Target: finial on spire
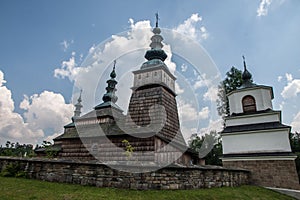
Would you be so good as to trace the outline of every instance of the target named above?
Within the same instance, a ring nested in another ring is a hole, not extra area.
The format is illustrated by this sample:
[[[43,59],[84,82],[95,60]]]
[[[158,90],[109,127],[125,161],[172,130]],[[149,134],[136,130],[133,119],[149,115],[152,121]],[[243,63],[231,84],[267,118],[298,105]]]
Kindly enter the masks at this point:
[[[83,90],[81,88],[80,93],[78,100],[79,103],[83,101],[82,100],[81,98],[82,92]]]
[[[116,78],[115,68],[116,64],[116,60],[114,60],[114,64],[113,69],[110,75],[110,77],[114,79],[115,78]]]
[[[80,117],[81,112],[81,108],[83,107],[81,103],[82,101],[81,97],[82,93],[82,88],[80,91],[80,94],[76,104],[75,103],[74,117],[73,115],[72,120],[74,123],[74,119],[78,117]]]
[[[247,70],[246,64],[245,57],[246,56],[242,55],[244,67],[244,70]]]
[[[159,19],[158,13],[159,12],[155,13],[156,19],[156,27],[158,27],[158,23]]]
[[[106,88],[106,94],[104,94],[102,100],[105,102],[111,102],[115,103],[117,100],[118,99],[116,95],[115,94],[117,81],[115,80],[116,76],[115,69],[116,64],[116,60],[114,60],[114,64],[113,69],[110,75],[111,79],[107,80],[107,84],[108,84]],[[96,107],[97,109],[97,106]]]
[[[115,70],[116,62],[116,60],[114,60],[114,63],[113,70]]]

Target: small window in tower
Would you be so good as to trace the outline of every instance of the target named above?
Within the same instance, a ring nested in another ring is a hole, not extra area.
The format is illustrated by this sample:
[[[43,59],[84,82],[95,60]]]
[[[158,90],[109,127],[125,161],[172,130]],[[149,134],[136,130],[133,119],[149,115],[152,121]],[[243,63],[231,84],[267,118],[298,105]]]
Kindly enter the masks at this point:
[[[154,75],[155,76],[157,76],[157,72],[155,70]]]
[[[242,99],[243,112],[245,113],[250,112],[255,112],[256,110],[256,104],[255,100],[253,96],[248,95],[246,96]]]
[[[141,74],[139,74],[138,77],[138,79],[141,79]]]

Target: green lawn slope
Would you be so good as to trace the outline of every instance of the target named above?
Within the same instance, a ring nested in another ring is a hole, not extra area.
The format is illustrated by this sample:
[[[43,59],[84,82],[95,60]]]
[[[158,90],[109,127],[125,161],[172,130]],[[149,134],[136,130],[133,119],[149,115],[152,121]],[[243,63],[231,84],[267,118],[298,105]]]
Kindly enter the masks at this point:
[[[195,199],[208,200],[220,199],[225,200],[230,200],[235,199],[244,200],[265,200],[267,199],[274,200],[278,199],[283,200],[294,199],[270,190],[254,186],[228,187],[209,189],[185,190],[175,190],[171,191],[161,190],[151,190],[145,191],[108,188],[101,188],[68,184],[58,183],[53,183],[36,180],[25,179],[21,178],[14,178],[0,177],[0,200],[12,200],[16,199],[21,200],[25,199],[32,200],[36,199],[49,200],[83,200],[88,199],[125,200],[129,199],[140,200],[151,200],[174,199],[179,200],[186,199],[191,200]]]

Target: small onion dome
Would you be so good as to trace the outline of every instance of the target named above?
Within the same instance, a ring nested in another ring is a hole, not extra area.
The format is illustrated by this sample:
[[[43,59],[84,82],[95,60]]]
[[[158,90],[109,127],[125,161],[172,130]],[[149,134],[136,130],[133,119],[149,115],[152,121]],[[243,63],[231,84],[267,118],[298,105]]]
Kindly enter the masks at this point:
[[[245,68],[244,73],[243,71],[242,77],[243,81],[247,81],[251,80],[252,76],[250,72]]]
[[[153,30],[153,33],[156,34],[160,34],[161,33],[161,29],[159,27],[155,27]]]

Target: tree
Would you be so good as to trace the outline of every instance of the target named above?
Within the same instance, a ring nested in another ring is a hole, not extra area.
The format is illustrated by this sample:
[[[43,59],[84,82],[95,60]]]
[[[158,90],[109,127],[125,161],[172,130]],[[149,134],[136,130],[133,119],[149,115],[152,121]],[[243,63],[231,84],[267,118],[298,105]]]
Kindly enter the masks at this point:
[[[292,152],[296,154],[297,156],[296,160],[295,160],[297,172],[298,172],[298,177],[300,180],[300,133],[298,132],[292,133],[290,132],[289,136]]]
[[[189,147],[195,151],[199,153],[199,157],[203,158],[204,156],[205,160],[205,163],[209,165],[222,165],[222,160],[221,162],[220,158],[222,155],[222,144],[220,139],[220,135],[217,134],[216,131],[211,131],[210,134],[206,134],[203,136],[199,136],[196,134],[192,135],[191,139],[189,143]]]
[[[20,157],[27,156],[31,157],[34,156],[33,145],[29,144],[20,144],[19,142],[13,143],[9,141],[7,141],[5,147],[2,147],[1,145],[0,152],[0,156],[9,156]]]
[[[218,108],[217,106],[218,114],[223,117],[224,117],[228,115],[230,111],[229,110],[229,105],[227,95],[230,92],[236,89],[242,85],[242,71],[232,66],[230,70],[226,73],[226,76],[224,80],[219,84],[218,89],[218,97],[219,97],[217,101]]]

